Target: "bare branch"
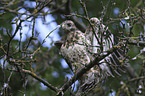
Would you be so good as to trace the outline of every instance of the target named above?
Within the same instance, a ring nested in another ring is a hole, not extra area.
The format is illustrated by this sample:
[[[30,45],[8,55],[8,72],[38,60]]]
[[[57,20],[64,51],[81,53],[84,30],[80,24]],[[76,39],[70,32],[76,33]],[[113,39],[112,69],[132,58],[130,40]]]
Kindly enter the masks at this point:
[[[34,73],[28,70],[21,69],[23,70],[21,71],[30,75],[36,79],[37,80],[41,82],[49,88],[54,91],[56,92],[60,91],[55,87],[53,86],[49,83],[38,76]]]
[[[145,42],[143,41],[128,41],[128,44],[133,45],[144,47],[145,47]]]
[[[97,56],[94,60],[87,65],[85,65],[87,66],[83,68],[79,71],[67,82],[59,89],[63,91],[61,92],[64,92],[77,80],[81,77],[83,77],[81,76],[93,67],[93,66],[98,65],[99,65],[99,61],[100,61],[110,54],[114,52],[114,50],[118,49],[120,46],[114,46],[114,47],[108,50],[106,54],[102,54]]]

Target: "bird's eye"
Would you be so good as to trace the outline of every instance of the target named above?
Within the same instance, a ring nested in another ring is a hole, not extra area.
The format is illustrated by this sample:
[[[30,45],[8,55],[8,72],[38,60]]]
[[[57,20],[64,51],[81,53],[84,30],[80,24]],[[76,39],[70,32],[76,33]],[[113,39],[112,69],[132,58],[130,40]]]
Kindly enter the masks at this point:
[[[90,21],[92,24],[95,23],[95,20],[90,20]]]
[[[72,23],[68,23],[67,26],[70,27],[72,26]]]

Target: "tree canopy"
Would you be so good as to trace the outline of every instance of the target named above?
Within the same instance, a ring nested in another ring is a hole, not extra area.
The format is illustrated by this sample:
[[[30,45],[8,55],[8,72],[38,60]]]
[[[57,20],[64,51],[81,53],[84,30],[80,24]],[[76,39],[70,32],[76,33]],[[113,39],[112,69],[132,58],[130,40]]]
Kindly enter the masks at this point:
[[[81,70],[76,74],[72,72],[61,55],[59,55],[59,51],[54,44],[55,40],[60,40],[65,35],[64,31],[61,27],[62,22],[66,20],[70,20],[74,22],[77,28],[84,33],[90,23],[89,22],[90,18],[95,17],[99,18],[102,23],[109,28],[109,29],[114,36],[116,45],[123,46],[125,50],[124,55],[125,60],[119,61],[128,65],[124,68],[124,72],[120,72],[121,76],[116,74],[114,77],[109,76],[103,79],[101,83],[97,85],[98,87],[94,92],[99,96],[134,96],[136,95],[141,96],[145,96],[145,5],[145,0],[1,0],[0,3],[0,62],[0,95],[5,96],[47,96],[70,96],[74,96],[79,88],[79,84],[75,78],[78,78],[84,74],[86,69],[88,70],[94,65],[95,61]],[[104,58],[104,54],[99,57],[96,57],[96,60],[100,60]],[[113,51],[113,48],[118,48],[118,46],[112,48],[109,52]]]

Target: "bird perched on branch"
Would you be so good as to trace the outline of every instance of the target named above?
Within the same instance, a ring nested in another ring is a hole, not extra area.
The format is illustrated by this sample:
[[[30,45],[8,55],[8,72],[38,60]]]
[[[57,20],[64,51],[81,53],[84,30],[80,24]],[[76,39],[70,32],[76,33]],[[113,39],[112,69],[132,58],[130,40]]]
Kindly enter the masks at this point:
[[[97,19],[99,18],[94,17],[89,20],[90,23],[87,28],[85,34],[86,38],[90,40],[88,41],[91,41],[91,46],[93,46],[92,51],[92,53],[97,54],[105,54],[106,50],[107,51],[114,46],[114,37],[110,30],[106,26],[101,23],[101,20]],[[113,68],[113,71],[119,75],[120,75],[118,71],[116,70],[120,70],[124,72],[122,69],[123,69],[119,60],[123,58],[123,50],[120,49],[116,50],[111,54],[104,59],[100,61],[101,64],[100,65],[101,69],[107,73],[107,74],[112,76],[113,78],[114,76],[110,70],[110,68],[110,66],[112,70]]]
[[[79,30],[78,30],[73,22],[69,20],[66,20],[66,21],[62,23],[62,28],[64,29],[64,33],[65,33],[62,40],[60,41],[56,41],[55,43],[56,47],[60,50],[60,53],[62,56],[66,61],[71,69],[74,73],[78,72],[79,70],[87,65],[92,61],[93,61],[97,53],[98,54],[105,54],[105,50],[106,51],[111,48],[114,44],[113,35],[108,29],[109,28],[104,26],[106,25],[101,24],[100,20],[97,18],[91,18],[90,20],[90,24],[87,29],[85,33],[83,33]],[[79,79],[80,83],[82,84],[81,91],[88,89],[98,83],[105,73],[114,77],[107,64],[108,63],[112,63],[112,60],[114,60],[115,64],[116,64],[115,60],[111,58],[117,58],[117,56],[113,57],[114,56],[110,54],[110,56],[99,62],[100,64],[99,66],[97,65],[92,68],[85,74],[80,78]],[[100,73],[100,67],[102,71]],[[115,72],[119,74],[117,71]]]
[[[68,20],[64,22],[63,21],[62,26],[64,30],[65,36],[64,36],[62,41],[56,41],[55,44],[60,51],[60,53],[64,59],[65,59],[69,66],[72,70],[74,73],[79,71],[81,68],[85,67],[85,65],[89,64],[94,58],[90,52],[89,52],[91,48],[90,46],[91,42],[85,37],[85,34],[78,30],[73,22],[69,20]],[[83,82],[87,82],[88,78],[87,80],[88,76],[89,78],[93,78],[95,77],[94,74],[98,74],[99,72],[99,70],[96,70],[97,69],[97,65],[96,67],[91,69],[91,70],[84,75],[83,76],[80,81]],[[90,72],[93,72],[93,74],[90,74]],[[95,68],[95,71],[94,70]]]

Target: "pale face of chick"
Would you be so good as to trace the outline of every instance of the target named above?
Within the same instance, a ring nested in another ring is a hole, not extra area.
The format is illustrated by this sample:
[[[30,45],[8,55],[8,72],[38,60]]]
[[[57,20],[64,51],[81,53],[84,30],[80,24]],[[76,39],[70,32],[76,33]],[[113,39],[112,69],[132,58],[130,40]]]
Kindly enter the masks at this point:
[[[66,20],[66,21],[62,23],[62,27],[65,31],[65,33],[68,33],[72,31],[76,30],[75,24],[70,20]]]
[[[90,19],[90,23],[93,25],[99,25],[100,24],[100,20],[98,18],[94,17]]]

